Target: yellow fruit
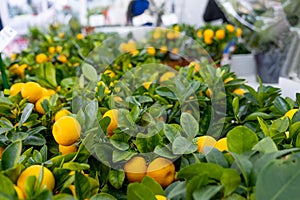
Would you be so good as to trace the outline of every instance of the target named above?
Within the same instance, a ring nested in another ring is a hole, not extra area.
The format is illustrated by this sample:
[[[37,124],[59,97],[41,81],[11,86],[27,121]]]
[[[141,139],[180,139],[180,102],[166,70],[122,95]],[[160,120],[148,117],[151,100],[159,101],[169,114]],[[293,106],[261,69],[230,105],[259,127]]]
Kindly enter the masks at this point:
[[[16,60],[17,56],[17,54],[13,53],[11,55],[11,60],[14,61]]]
[[[161,195],[155,195],[156,200],[167,200],[167,198],[165,196]]]
[[[292,109],[288,111],[287,111],[284,116],[289,117],[287,118],[292,119],[294,115],[299,109]]]
[[[56,52],[58,52],[58,53],[62,51],[62,47],[61,46],[57,46],[56,48]]]
[[[44,63],[48,61],[48,59],[47,55],[43,54],[45,53],[41,53],[37,55],[35,59],[37,63]]]
[[[64,109],[59,111],[55,114],[55,121],[57,121],[61,118],[68,115],[69,114],[71,114],[71,112],[67,110]]]
[[[37,112],[41,114],[45,114],[45,112],[42,106],[42,102],[45,100],[49,100],[50,98],[50,96],[44,96],[38,100],[35,104],[35,108]]]
[[[205,147],[214,147],[216,145],[217,141],[215,140],[216,139],[210,136],[207,135],[199,137],[198,142],[197,140],[198,152],[204,153],[205,151]]]
[[[59,38],[64,38],[65,34],[63,33],[59,33]]]
[[[228,151],[227,138],[225,137],[226,138],[219,139],[214,147],[219,150],[222,151]]]
[[[136,49],[132,51],[129,53],[133,56],[137,56],[139,54],[139,50]]]
[[[172,40],[174,39],[174,35],[173,31],[168,31],[166,35],[167,39]]]
[[[242,29],[241,28],[237,28],[236,32],[236,36],[239,37],[242,35]]]
[[[168,52],[168,47],[166,46],[161,46],[160,48],[160,52],[164,54]]]
[[[106,74],[110,76],[110,78],[116,77],[114,76],[116,75],[112,70],[108,69],[104,71],[104,74]]]
[[[212,93],[211,89],[208,88],[205,92],[206,96],[207,95],[210,99],[212,95]]]
[[[179,32],[180,31],[180,27],[177,25],[176,24],[173,28],[173,30]]]
[[[216,31],[215,35],[217,39],[221,40],[225,38],[225,31],[222,29],[220,29]]]
[[[158,39],[161,37],[161,32],[159,31],[155,31],[153,34],[153,39],[157,40]]]
[[[174,37],[175,39],[180,37],[181,33],[179,32],[174,32]]]
[[[201,66],[200,65],[198,62],[192,61],[189,65],[188,67],[194,67],[194,71],[195,73],[199,71]]]
[[[211,38],[204,38],[204,43],[208,45],[211,45],[213,43],[213,39]]]
[[[48,48],[48,52],[51,54],[54,54],[56,50],[56,48],[52,46]]]
[[[10,88],[10,95],[13,96],[17,95],[20,91],[21,92],[22,89],[25,84],[23,83],[17,83],[13,84]]]
[[[116,109],[111,109],[113,110],[109,110],[103,115],[103,119],[105,117],[109,117],[111,121],[110,122],[107,128],[107,130],[108,136],[109,136],[113,135],[113,131],[118,127],[118,110]]]
[[[160,82],[163,82],[171,79],[171,78],[175,77],[175,73],[173,72],[167,72],[163,74],[160,78]]]
[[[244,95],[245,91],[244,89],[238,88],[236,89],[232,92],[238,95],[242,95],[240,96]]]
[[[34,103],[39,99],[41,98],[43,94],[43,90],[41,86],[37,83],[33,82],[28,82],[26,83],[25,83],[21,91],[22,96],[23,98],[27,98],[29,102]]]
[[[171,184],[174,181],[175,177],[175,167],[173,163],[169,160],[164,158],[159,157],[161,158],[157,158],[150,163],[147,169],[147,174],[145,175],[149,176],[159,183],[164,188]]]
[[[63,63],[66,63],[67,61],[67,57],[66,56],[61,54],[61,56],[60,54],[57,58],[57,60]]]
[[[197,37],[201,38],[203,36],[202,31],[203,30],[198,30],[197,33]]]
[[[149,90],[150,86],[152,83],[150,80],[149,82],[147,82],[143,83],[144,88],[148,90]]]
[[[179,49],[178,48],[174,48],[170,51],[174,54],[178,54],[179,53]]]
[[[226,27],[227,31],[231,33],[233,33],[235,29],[235,27],[231,24],[227,24]]]
[[[1,146],[0,147],[0,159],[2,158],[3,150],[4,152],[5,148]]]
[[[43,96],[52,96],[53,95],[57,93],[53,90],[51,89],[46,89],[44,90],[43,91]]]
[[[75,185],[70,185],[69,188],[71,190],[73,197],[77,198],[76,197],[76,192]]]
[[[18,186],[14,185],[14,188],[17,194],[19,200],[20,199],[25,199],[25,196],[22,191]]]
[[[78,141],[79,137],[80,139],[81,127],[78,121],[74,118],[70,116],[65,116],[63,117],[62,117],[55,122],[52,129],[52,133],[54,138],[57,143],[61,145],[68,146],[73,144]]]
[[[9,69],[9,71],[10,71],[15,74],[21,77],[22,78],[24,78],[25,74],[25,69],[27,68],[27,64],[23,64],[19,66],[18,64],[16,64],[12,65]]]
[[[69,154],[75,152],[77,152],[77,147],[74,145],[67,146],[59,145],[58,148],[59,148],[59,152],[63,153],[61,154],[64,155]]]
[[[206,29],[203,33],[204,38],[208,38],[212,39],[214,36],[214,31],[211,29]]]
[[[80,33],[76,35],[76,39],[80,40],[84,38],[83,34]]]
[[[147,48],[147,53],[150,55],[154,56],[156,52],[156,49],[153,47],[151,46]]]
[[[135,156],[125,163],[124,168],[124,170],[126,174],[126,176],[129,182],[139,182],[143,179],[146,174],[147,169],[146,162],[144,158],[139,156]]]
[[[51,171],[45,167],[41,168],[43,167],[40,165],[32,165],[24,170],[20,175],[17,181],[17,185],[21,190],[25,196],[26,198],[25,185],[26,181],[29,176],[35,176],[36,178],[36,180],[38,180],[42,169],[43,169],[43,175],[40,188],[46,187],[46,188],[51,191],[54,189],[55,183],[55,179]]]
[[[117,96],[114,96],[113,98],[114,102],[122,102],[123,101],[121,97]]]
[[[224,80],[224,84],[226,84],[231,81],[235,79],[233,77],[229,77]]]

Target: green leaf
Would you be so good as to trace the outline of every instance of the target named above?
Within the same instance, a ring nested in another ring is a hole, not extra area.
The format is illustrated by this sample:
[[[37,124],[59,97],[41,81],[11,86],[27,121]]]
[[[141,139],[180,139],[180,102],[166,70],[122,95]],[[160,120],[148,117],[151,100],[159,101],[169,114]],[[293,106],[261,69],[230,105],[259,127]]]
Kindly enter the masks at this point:
[[[142,181],[141,183],[151,190],[153,193],[153,194],[157,195],[161,195],[165,196],[165,193],[160,184],[155,181],[155,180],[148,176],[145,176]]]
[[[181,137],[180,130],[180,126],[177,124],[164,124],[164,132],[166,136],[170,142],[174,142],[175,138],[179,137],[180,135]]]
[[[233,101],[232,99],[232,105],[234,113],[234,116],[237,116],[238,115],[239,107],[239,97],[235,96],[237,97],[234,97]]]
[[[226,198],[224,199],[227,200],[245,200],[247,199],[242,196],[235,193],[233,193],[233,194],[229,196]],[[252,200],[253,200],[251,197],[249,198]]]
[[[112,160],[114,163],[125,160],[129,160],[131,158],[138,153],[127,151],[125,151],[113,150]]]
[[[43,190],[37,194],[35,194],[33,199],[37,199],[48,200],[52,200],[52,192],[48,190]]]
[[[74,181],[76,196],[79,200],[83,200],[90,197],[91,191],[91,187],[89,182],[88,177],[87,177],[80,172],[76,172],[75,175],[75,181]]]
[[[283,133],[284,132],[288,129],[289,125],[289,121],[288,117],[284,116],[284,117],[277,119],[273,121],[272,122],[271,126],[270,127],[270,136],[272,137],[277,134],[279,133]]]
[[[209,181],[208,175],[206,174],[200,174],[202,175],[198,175],[192,178],[191,180],[187,181],[186,188],[186,200],[192,200],[193,198],[193,193],[198,190],[203,186],[208,185]]]
[[[16,199],[17,197],[17,195],[13,186],[13,182],[8,178],[1,173],[0,174],[0,186],[1,184],[0,191],[0,199],[8,200],[9,199]]]
[[[98,80],[97,73],[97,72],[93,66],[85,62],[82,65],[82,71],[84,76],[89,80],[95,82]]]
[[[269,114],[262,112],[254,112],[248,115],[247,116],[244,121],[246,122],[249,121],[253,121],[257,120],[258,117],[262,119],[268,119],[273,118],[273,116]]]
[[[18,162],[20,158],[22,147],[22,143],[21,141],[18,141],[14,142],[5,148],[4,152],[3,153],[1,162],[2,166],[2,169],[5,170],[10,169],[15,167]]]
[[[193,178],[194,176],[203,174],[207,174],[209,178],[219,180],[222,174],[223,170],[224,169],[220,166],[216,164],[212,163],[196,163],[198,164],[193,164],[186,167],[180,170],[177,175],[177,178],[181,178],[189,180]]]
[[[251,150],[254,145],[258,142],[258,138],[256,134],[252,130],[245,126],[239,126],[234,128],[227,133],[227,139],[228,147],[229,151],[242,154],[241,153]]]
[[[125,173],[124,171],[112,169],[112,171],[111,169],[108,176],[109,180],[109,181],[113,187],[117,188],[115,189],[120,189],[122,187],[125,177]]]
[[[33,108],[34,108],[34,104],[30,103],[27,103],[27,104],[24,109],[22,113],[21,118],[19,122],[19,125],[17,126],[21,127],[23,123],[27,122],[26,121],[29,117],[32,112]]]
[[[180,154],[178,155],[185,154],[189,154],[195,152],[197,149],[197,145],[193,143],[184,137],[178,136],[174,141],[172,145],[172,149],[174,154]]]
[[[46,141],[43,135],[39,134],[34,134],[36,135],[30,135],[25,139],[23,143],[24,145],[33,146],[41,146],[46,144]]]
[[[236,170],[228,168],[226,169],[224,169],[224,170],[221,177],[220,181],[224,187],[224,192],[225,196],[227,196],[234,192],[241,183],[241,179],[239,174]]]
[[[138,200],[156,200],[155,195],[149,188],[142,184],[138,183],[132,183],[128,185],[127,190],[127,199]]]
[[[166,97],[173,100],[176,100],[177,98],[173,91],[167,87],[163,86],[158,86],[160,87],[157,87],[155,91],[156,91],[156,93],[162,97]]]
[[[289,128],[289,134],[292,139],[293,137],[298,135],[300,132],[300,121],[298,122],[296,122],[292,124]]]
[[[173,183],[167,187],[165,191],[167,195],[167,198],[172,199],[185,199],[186,193],[186,181],[177,181]]]
[[[260,125],[260,127],[263,132],[265,136],[270,136],[269,126],[268,125],[262,118],[259,117],[257,118]]]
[[[86,170],[90,168],[89,164],[84,163],[68,162],[69,163],[64,163],[63,166],[64,169],[68,169],[72,171],[77,171]]]
[[[253,165],[245,155],[235,154],[236,153],[231,153],[231,154],[234,159],[234,161],[232,165],[232,168],[234,168],[240,171],[243,176],[243,177],[245,181],[246,186],[248,186],[250,182],[250,181],[249,177],[253,167]]]
[[[113,196],[107,193],[99,193],[101,194],[97,194],[91,197],[90,200],[116,200],[118,199]]]
[[[60,193],[60,194],[54,196],[53,199],[54,200],[75,200],[75,199],[72,195],[64,193]]]
[[[228,163],[226,159],[223,154],[224,153],[222,153],[218,150],[214,148],[211,148],[210,151],[209,150],[207,154],[205,154],[205,159],[206,157],[207,162],[212,163],[214,163],[226,168],[228,167]]]
[[[300,191],[297,186],[300,181],[300,153],[295,153],[297,154],[292,154],[284,157],[280,159],[275,160],[268,164],[260,173],[257,180],[256,188],[255,199],[260,200],[266,200],[264,199],[273,200],[282,199],[297,200],[299,199]]]
[[[161,136],[159,134],[155,134],[155,135],[149,137],[148,135],[142,133],[138,133],[136,137],[136,145],[139,152],[144,153],[149,152],[153,152],[156,146],[160,144],[161,140]]]
[[[156,154],[163,157],[171,159],[177,158],[178,156],[173,154],[173,153],[167,145],[163,146],[161,146],[159,145],[155,147],[154,152]]]
[[[56,87],[57,86],[56,77],[56,69],[54,65],[50,62],[47,62],[44,67],[45,69],[44,68],[45,72],[45,77],[49,84],[51,84],[52,87]]]
[[[253,150],[259,151],[263,153],[269,153],[278,151],[278,149],[276,145],[273,140],[269,137],[265,137],[267,138],[264,138],[257,143],[252,149]]]
[[[28,176],[25,182],[25,191],[27,195],[28,196],[32,196],[34,194],[36,182],[37,182],[37,178],[33,175],[29,176]]]
[[[279,112],[279,113],[283,115],[284,114],[289,110],[291,109],[289,105],[286,101],[286,100],[281,97],[276,97],[274,101],[274,105],[275,107]]]
[[[195,191],[193,194],[193,198],[196,199],[207,200],[211,200],[220,190],[221,192],[221,190],[223,186],[209,185],[204,187],[199,190]]]
[[[180,124],[182,127],[187,136],[187,139],[190,140],[191,140],[198,134],[199,130],[199,125],[198,123],[192,115],[188,113],[184,112],[181,115],[180,120]]]
[[[5,117],[1,117],[0,122],[0,128],[1,126],[0,130],[0,134],[4,133],[13,129],[14,127],[12,123],[6,118]]]

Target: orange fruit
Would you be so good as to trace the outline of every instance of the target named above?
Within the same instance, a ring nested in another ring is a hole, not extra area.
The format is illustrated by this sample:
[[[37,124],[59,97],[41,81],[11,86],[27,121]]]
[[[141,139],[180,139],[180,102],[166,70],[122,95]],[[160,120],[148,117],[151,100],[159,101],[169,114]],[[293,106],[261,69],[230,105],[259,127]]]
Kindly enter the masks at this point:
[[[111,136],[112,135],[114,130],[118,127],[118,110],[116,109],[111,109],[113,110],[109,110],[103,115],[103,119],[105,117],[109,117],[111,121],[110,122],[107,128],[108,137],[109,136]]]
[[[62,51],[63,48],[61,46],[57,46],[56,48],[56,52],[58,52],[58,53]]]
[[[173,31],[168,31],[166,35],[167,39],[172,40],[175,38]]]
[[[226,27],[227,31],[231,33],[233,33],[235,29],[235,27],[231,24],[227,24]]]
[[[84,38],[84,35],[80,33],[76,35],[76,39],[80,40]]]
[[[59,61],[63,63],[66,63],[67,61],[67,57],[64,55],[62,54],[58,56],[57,59]]]
[[[160,52],[164,54],[166,54],[168,51],[168,47],[166,46],[161,46],[160,48]]]
[[[139,182],[143,179],[146,174],[147,169],[146,162],[144,158],[140,156],[135,156],[125,163],[124,168],[125,173],[127,178],[129,182]]]
[[[54,54],[56,50],[56,48],[52,46],[48,48],[48,52],[51,54]]]
[[[47,168],[40,165],[32,165],[24,170],[20,175],[18,178],[17,183],[17,185],[25,195],[26,196],[25,188],[25,184],[28,177],[31,176],[35,176],[36,178],[37,181],[39,177],[42,169],[43,169],[43,175],[41,183],[41,188],[45,187],[49,190],[51,191],[54,189],[55,183],[55,179],[51,171]]]
[[[203,36],[202,31],[203,30],[198,30],[197,33],[197,37],[201,38]]]
[[[151,46],[147,48],[147,53],[150,55],[154,56],[156,52],[156,49],[153,47]]]
[[[198,139],[197,144],[198,148],[198,152],[205,153],[205,147],[214,147],[216,145],[217,141],[215,140],[216,139],[210,136],[206,135],[204,136],[200,136]]]
[[[203,33],[204,38],[208,38],[212,39],[214,36],[214,31],[211,29],[206,29]]]
[[[206,96],[207,95],[210,99],[212,95],[212,90],[208,88],[205,92]]]
[[[224,84],[226,84],[231,81],[235,79],[233,77],[229,77],[224,80]]]
[[[61,154],[64,155],[69,154],[75,152],[77,152],[77,147],[74,145],[67,146],[59,145],[58,148],[59,148],[59,152],[63,153]]]
[[[81,131],[81,127],[78,121],[74,118],[70,116],[66,116],[62,117],[55,122],[52,129],[52,133],[54,138],[57,143],[64,146],[68,146],[73,144],[79,140]]]
[[[233,93],[238,95],[243,96],[245,92],[245,90],[240,88],[238,88],[234,90]]]
[[[204,38],[204,43],[208,45],[211,45],[213,43],[213,39],[211,38]]]
[[[161,195],[155,195],[156,200],[167,200],[167,198],[165,196]]]
[[[22,89],[25,84],[23,83],[17,83],[13,84],[10,88],[10,95],[13,96],[17,95],[20,91],[21,92]]]
[[[25,83],[21,90],[21,94],[23,98],[27,98],[29,102],[34,103],[39,99],[41,98],[43,94],[43,90],[41,86],[37,83],[33,82],[28,82],[26,83]]]
[[[219,150],[222,151],[228,151],[227,138],[225,137],[226,138],[219,139],[214,147]]]
[[[42,106],[42,102],[45,100],[49,100],[50,98],[50,96],[44,96],[40,98],[35,104],[35,108],[37,112],[41,114],[45,114],[45,112]]]
[[[292,109],[288,111],[287,111],[284,116],[285,116],[292,120],[292,119],[294,115],[299,109]]]
[[[59,33],[58,37],[59,35],[59,38],[64,38],[65,34],[63,33]]]
[[[18,186],[14,185],[13,185],[18,197],[18,199],[25,199],[25,196],[22,191]]]
[[[35,59],[37,63],[44,63],[48,61],[48,59],[47,55],[43,54],[45,53],[41,53],[37,55]]]
[[[216,31],[215,35],[217,39],[221,40],[225,38],[225,31],[222,29],[220,29]]]
[[[155,31],[153,34],[153,39],[157,40],[158,39],[161,37],[161,32],[159,31]]]
[[[147,173],[146,175],[152,178],[160,184],[164,188],[171,184],[174,181],[175,177],[175,167],[173,163],[170,160],[160,157],[158,158],[157,158],[150,163],[147,169]]]
[[[163,82],[169,80],[174,77],[175,77],[176,74],[175,73],[170,71],[171,72],[165,72],[160,78],[160,82]]]
[[[237,28],[236,31],[236,36],[239,37],[242,35],[242,29],[241,28]]]
[[[66,115],[70,114],[72,113],[68,110],[63,109],[63,110],[58,111],[55,115],[55,121],[58,121],[61,117],[68,116]]]
[[[130,51],[130,54],[133,56],[137,56],[139,54],[139,50],[135,49],[136,50]]]

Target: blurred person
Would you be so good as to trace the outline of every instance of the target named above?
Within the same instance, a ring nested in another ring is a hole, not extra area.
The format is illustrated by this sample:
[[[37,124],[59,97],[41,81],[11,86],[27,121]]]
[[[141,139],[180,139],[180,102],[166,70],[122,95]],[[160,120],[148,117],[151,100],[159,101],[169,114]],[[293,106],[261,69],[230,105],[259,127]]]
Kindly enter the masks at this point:
[[[139,16],[140,15],[144,13],[149,7],[149,1],[147,0],[133,0],[129,3],[127,11],[127,25],[132,25],[132,21],[133,17]]]
[[[223,23],[227,23],[229,22],[226,17],[224,13],[218,5],[216,1],[214,0],[208,0],[208,2],[204,13],[203,18],[205,22],[213,22],[218,20],[222,20]]]

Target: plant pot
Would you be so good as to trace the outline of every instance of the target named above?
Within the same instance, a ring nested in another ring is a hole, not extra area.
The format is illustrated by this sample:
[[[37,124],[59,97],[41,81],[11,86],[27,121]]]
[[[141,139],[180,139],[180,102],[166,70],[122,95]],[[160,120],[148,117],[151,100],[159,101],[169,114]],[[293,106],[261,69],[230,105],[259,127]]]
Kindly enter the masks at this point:
[[[254,82],[256,81],[257,72],[255,60],[253,54],[233,54],[231,59],[232,59],[231,67],[231,71],[235,72],[235,74],[239,77],[243,78],[247,78],[247,81]]]

